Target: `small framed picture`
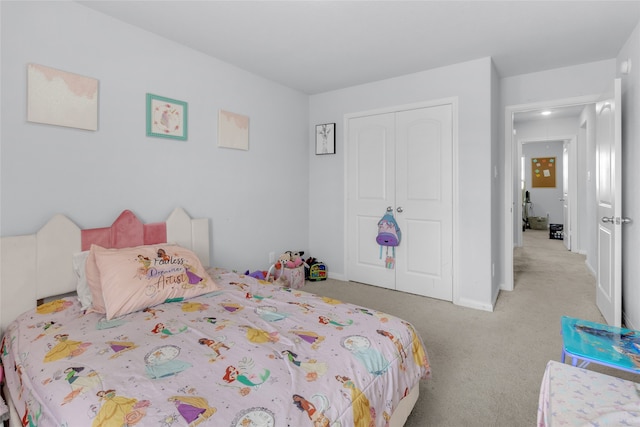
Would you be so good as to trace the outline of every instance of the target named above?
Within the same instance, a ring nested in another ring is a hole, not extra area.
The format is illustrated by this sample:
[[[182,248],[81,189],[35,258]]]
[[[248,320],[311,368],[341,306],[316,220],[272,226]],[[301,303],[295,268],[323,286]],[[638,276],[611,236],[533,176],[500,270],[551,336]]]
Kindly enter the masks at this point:
[[[188,106],[186,102],[176,100],[147,93],[146,96],[146,132],[147,136],[167,138],[182,140],[187,140],[187,128]]]
[[[336,154],[335,139],[335,123],[329,123],[325,124],[316,125],[316,155],[331,154]]]

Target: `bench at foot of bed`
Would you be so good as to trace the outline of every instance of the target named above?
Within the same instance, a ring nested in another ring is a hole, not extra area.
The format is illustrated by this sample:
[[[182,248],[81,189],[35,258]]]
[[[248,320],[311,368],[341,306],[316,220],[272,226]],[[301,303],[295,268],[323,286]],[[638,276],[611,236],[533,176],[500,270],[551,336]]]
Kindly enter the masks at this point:
[[[588,370],[555,361],[549,361],[546,368],[541,385],[538,410],[538,426],[571,426],[594,425],[608,426],[621,425],[636,425],[640,419],[640,384],[634,382]]]

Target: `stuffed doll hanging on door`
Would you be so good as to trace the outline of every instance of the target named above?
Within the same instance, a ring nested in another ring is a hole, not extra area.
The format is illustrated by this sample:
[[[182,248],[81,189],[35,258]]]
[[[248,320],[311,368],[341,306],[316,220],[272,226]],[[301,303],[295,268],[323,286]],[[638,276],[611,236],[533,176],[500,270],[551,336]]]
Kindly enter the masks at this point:
[[[378,232],[376,237],[376,241],[380,246],[380,260],[382,257],[383,247],[386,247],[385,267],[392,270],[395,266],[395,247],[399,245],[401,238],[401,231],[393,215],[393,211],[391,209],[387,209],[387,211],[378,223]]]

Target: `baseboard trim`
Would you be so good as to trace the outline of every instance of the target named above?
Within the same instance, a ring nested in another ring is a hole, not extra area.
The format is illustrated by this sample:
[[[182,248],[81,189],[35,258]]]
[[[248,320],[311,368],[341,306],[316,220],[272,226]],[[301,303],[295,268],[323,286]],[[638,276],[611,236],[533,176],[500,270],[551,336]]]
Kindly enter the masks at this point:
[[[337,274],[330,272],[328,274],[328,278],[343,281],[348,281],[344,274]]]
[[[593,277],[597,277],[597,273],[596,272],[589,263],[585,260],[585,265]]]
[[[490,304],[482,303],[478,301],[465,298],[459,298],[456,305],[485,311],[494,312],[494,304]]]

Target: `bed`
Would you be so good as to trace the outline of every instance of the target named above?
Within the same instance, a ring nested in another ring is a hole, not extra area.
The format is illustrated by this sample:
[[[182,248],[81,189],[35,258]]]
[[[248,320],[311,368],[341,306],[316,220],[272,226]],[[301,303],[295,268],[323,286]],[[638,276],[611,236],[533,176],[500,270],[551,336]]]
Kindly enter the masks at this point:
[[[218,267],[210,267],[209,219],[193,219],[179,207],[162,223],[143,224],[131,211],[124,211],[110,227],[82,230],[66,217],[58,215],[33,235],[2,238],[1,304],[2,338],[1,356],[5,371],[4,393],[11,411],[11,425],[64,426],[308,426],[402,426],[418,398],[419,382],[430,377],[430,366],[424,344],[411,324],[395,316],[291,288],[282,283],[263,281]]]

